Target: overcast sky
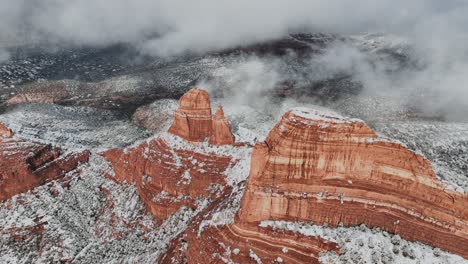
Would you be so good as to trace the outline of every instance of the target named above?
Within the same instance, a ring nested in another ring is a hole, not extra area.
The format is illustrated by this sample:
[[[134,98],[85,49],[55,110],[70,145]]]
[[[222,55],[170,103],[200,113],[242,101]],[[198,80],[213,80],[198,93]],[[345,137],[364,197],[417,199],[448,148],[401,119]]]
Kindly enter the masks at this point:
[[[411,91],[420,87],[429,88],[441,94],[440,100],[430,103],[431,107],[439,107],[464,114],[468,106],[468,68],[468,1],[463,0],[271,0],[88,0],[0,0],[0,62],[9,56],[1,47],[38,43],[54,45],[108,45],[122,42],[132,44],[145,54],[160,56],[170,56],[190,52],[200,53],[282,37],[290,32],[303,31],[348,34],[363,32],[376,32],[396,34],[407,40],[415,49],[413,55],[425,63],[426,68],[399,76],[396,84],[389,76],[373,71],[359,53],[349,47],[335,47],[326,58],[331,66],[358,65],[368,89],[397,89]]]
[[[466,1],[460,0],[443,1],[433,0],[290,0],[201,0],[195,1],[179,0],[0,0],[0,43],[5,46],[21,43],[42,42],[102,45],[121,42],[133,43],[150,53],[158,55],[177,54],[188,51],[200,52],[280,37],[291,31],[302,29],[315,31],[348,33],[370,31],[391,32],[413,36],[424,35],[431,38],[443,35],[445,30],[466,33],[468,26],[466,16],[468,10]],[[435,31],[430,29],[436,27]]]

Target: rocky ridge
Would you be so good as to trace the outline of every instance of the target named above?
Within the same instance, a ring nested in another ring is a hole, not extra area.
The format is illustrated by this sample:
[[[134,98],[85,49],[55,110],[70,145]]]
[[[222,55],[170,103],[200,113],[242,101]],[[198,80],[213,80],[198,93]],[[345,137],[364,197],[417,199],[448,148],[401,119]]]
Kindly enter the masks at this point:
[[[89,151],[77,152],[67,152],[57,147],[50,145],[28,141],[14,137],[14,133],[4,125],[0,123],[0,197],[0,201],[4,201],[15,195],[28,191],[49,181],[64,177],[66,173],[76,169],[79,164],[87,161],[89,156]]]
[[[125,148],[116,148],[99,153],[108,161],[108,169],[97,169],[95,178],[105,176],[119,186],[131,184],[145,208],[154,216],[160,226],[141,225],[139,221],[132,223],[139,230],[146,230],[162,241],[154,252],[132,257],[133,261],[169,263],[233,263],[316,263],[329,261],[324,254],[345,256],[354,250],[346,248],[347,244],[317,232],[303,232],[304,222],[333,226],[354,226],[362,224],[383,229],[407,239],[414,240],[437,246],[466,257],[466,195],[450,190],[436,178],[429,161],[398,143],[380,137],[362,121],[308,109],[295,109],[285,114],[263,143],[257,143],[253,150],[249,144],[235,141],[230,125],[221,106],[212,117],[210,97],[202,89],[192,89],[179,100],[179,105],[168,133],[163,132]],[[107,230],[104,224],[98,224],[105,232],[98,236],[112,241],[127,236],[113,229]],[[121,222],[121,213],[111,211],[106,210],[102,221]],[[107,198],[104,203],[111,208],[116,194],[107,188],[98,188]],[[48,231],[46,225],[33,225],[34,230],[21,231],[41,234]],[[81,167],[68,173],[69,177],[78,178],[89,169]],[[408,260],[415,256],[407,246],[401,250]],[[87,250],[83,249],[76,257],[86,262]],[[0,126],[1,133],[8,137],[10,132]],[[142,242],[154,238],[143,236]]]

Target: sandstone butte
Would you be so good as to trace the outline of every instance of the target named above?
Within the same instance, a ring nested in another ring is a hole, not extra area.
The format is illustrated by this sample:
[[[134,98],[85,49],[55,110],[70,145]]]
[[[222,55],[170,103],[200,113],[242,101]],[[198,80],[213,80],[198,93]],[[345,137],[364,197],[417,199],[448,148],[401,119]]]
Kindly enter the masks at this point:
[[[173,123],[169,130],[167,135],[154,137],[136,146],[125,149],[112,149],[102,154],[113,165],[115,175],[107,175],[119,182],[125,182],[136,183],[141,199],[158,220],[162,221],[184,206],[195,209],[200,199],[219,196],[219,192],[214,186],[225,186],[225,182],[223,172],[236,161],[230,155],[214,155],[210,153],[190,150],[192,144],[198,144],[208,139],[213,145],[234,145],[234,137],[231,132],[230,127],[221,107],[218,110],[214,118],[212,119],[210,97],[206,91],[194,88],[181,97],[179,101],[179,107],[175,113]],[[169,134],[180,137],[183,142],[184,147],[177,143],[178,139]]]
[[[24,140],[15,138],[13,132],[4,125],[0,123],[0,201],[3,201],[17,194],[25,192],[43,184],[49,181],[63,177],[69,172],[77,168],[79,164],[88,160],[89,152],[84,152],[78,153],[64,152],[59,148],[44,144]]]
[[[304,221],[335,226],[342,224],[349,226],[364,224],[370,227],[378,227],[397,234],[408,240],[419,241],[460,255],[468,259],[468,198],[466,194],[449,190],[437,179],[429,161],[398,143],[378,137],[364,122],[335,115],[297,108],[286,113],[269,134],[265,142],[256,144],[252,156],[250,174],[238,215],[240,222],[256,224],[263,220],[275,220]]]
[[[168,132],[192,142],[203,142],[208,138],[211,144],[216,145],[234,145],[234,137],[232,134],[228,120],[224,116],[224,112],[221,106],[218,109],[214,118],[212,116],[210,98],[208,93],[204,90],[197,88],[193,88],[181,97],[179,101],[179,107],[175,113],[174,117],[174,121]]]
[[[265,263],[272,263],[280,257],[286,263],[318,263],[318,256],[320,252],[333,250],[339,252],[337,245],[316,237],[307,237],[271,229],[260,228],[259,223],[264,220],[304,221],[319,224],[354,226],[364,224],[370,227],[379,227],[413,241],[420,241],[458,254],[466,258],[468,253],[467,212],[468,199],[464,194],[448,190],[436,177],[428,160],[393,141],[379,137],[362,121],[306,109],[294,109],[284,115],[281,121],[273,128],[265,142],[257,143],[252,154],[250,173],[240,208],[232,224],[200,228],[204,220],[220,211],[230,202],[228,196],[202,213],[193,220],[185,232],[173,241],[167,254],[161,258],[161,263],[177,263],[177,261],[222,263],[222,259],[242,263],[255,263],[255,258],[248,252],[253,252]],[[232,249],[238,249],[238,254],[232,253]]]

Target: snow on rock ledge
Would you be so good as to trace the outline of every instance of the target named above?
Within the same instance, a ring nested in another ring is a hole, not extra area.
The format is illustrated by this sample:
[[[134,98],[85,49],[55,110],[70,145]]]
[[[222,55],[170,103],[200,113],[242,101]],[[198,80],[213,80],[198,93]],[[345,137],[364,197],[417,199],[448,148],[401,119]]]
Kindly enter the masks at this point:
[[[0,201],[6,200],[15,195],[25,192],[41,185],[51,180],[57,179],[62,177],[67,173],[75,169],[79,164],[87,161],[89,156],[89,151],[77,152],[67,152],[57,147],[50,145],[18,139],[13,136],[13,132],[3,125],[0,124],[0,153]]]
[[[436,177],[428,160],[397,143],[380,138],[362,121],[332,116],[311,110],[296,109],[286,113],[273,129],[264,143],[257,143],[253,152],[250,173],[239,216],[242,221],[256,223],[265,220],[310,221],[319,224],[328,224],[334,226],[341,224],[348,226],[364,224],[371,227],[375,226],[396,233],[409,240],[417,240],[468,257],[468,197],[464,194],[448,190]]]

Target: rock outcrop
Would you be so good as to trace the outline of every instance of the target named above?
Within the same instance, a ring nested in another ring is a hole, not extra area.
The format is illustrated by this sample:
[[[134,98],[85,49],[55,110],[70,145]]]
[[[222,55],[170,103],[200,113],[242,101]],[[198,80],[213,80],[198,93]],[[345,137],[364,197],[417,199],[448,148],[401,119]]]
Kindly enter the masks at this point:
[[[225,118],[221,107],[212,120],[210,98],[206,91],[196,88],[183,95],[179,101],[179,108],[174,115],[174,121],[167,134],[163,133],[136,146],[125,149],[112,149],[101,154],[114,166],[115,175],[107,175],[119,182],[125,182],[136,183],[141,198],[151,212],[155,215],[158,220],[163,221],[182,207],[187,207],[195,210],[203,199],[215,199],[222,187],[226,185],[225,172],[227,168],[234,165],[236,161],[233,157],[227,154],[216,153],[217,149],[211,149],[209,144],[200,148],[196,146],[210,137],[212,145],[232,145],[234,141],[228,122]],[[216,131],[212,138],[212,131]]]
[[[468,257],[468,197],[464,194],[449,190],[437,179],[428,160],[397,143],[379,137],[362,121],[306,109],[294,109],[283,116],[281,121],[273,128],[265,142],[256,144],[252,157],[250,174],[239,214],[240,221],[254,224],[264,220],[304,221],[335,226],[341,224],[348,226],[364,224],[370,227],[378,227],[397,234],[406,239],[419,241]]]
[[[236,209],[231,207],[237,202],[231,198],[240,190],[227,188],[221,198],[212,204],[196,216],[190,223],[185,231],[177,238],[172,241],[166,254],[160,258],[159,263],[282,263],[319,263],[319,257],[321,253],[331,251],[340,252],[336,243],[328,241],[316,236],[307,236],[292,232],[277,230],[267,227],[262,227],[258,225],[241,221],[237,218],[230,219],[229,214],[234,213]]]
[[[59,148],[39,143],[14,138],[12,132],[2,124],[0,128],[0,159],[0,201],[5,200],[17,194],[25,192],[43,184],[51,180],[57,179],[64,176],[69,172],[77,168],[80,163],[88,161],[89,152],[83,152],[78,153],[70,152],[64,152]]]
[[[14,134],[8,127],[1,123],[0,124],[0,138],[11,138]]]
[[[219,196],[219,187],[226,185],[224,173],[228,167],[233,165],[236,161],[230,156],[195,149],[193,145],[169,134],[167,134],[149,140],[137,146],[125,149],[114,149],[104,152],[103,156],[112,164],[116,175],[107,175],[119,182],[136,183],[142,201],[158,220],[163,221],[184,206],[195,210],[202,199],[210,199]]]
[[[257,143],[251,158],[250,174],[241,200],[240,209],[233,209],[233,195],[242,195],[242,183],[234,188],[226,184],[227,172],[239,161],[231,155],[236,147],[227,152],[216,152],[210,144],[231,145],[235,142],[221,107],[212,119],[209,98],[201,89],[193,89],[180,99],[174,122],[167,134],[163,133],[134,147],[106,151],[103,155],[114,166],[115,175],[108,176],[118,181],[135,182],[141,198],[158,220],[163,221],[182,208],[199,209],[201,201],[209,201],[207,206],[190,221],[186,230],[172,241],[166,254],[160,257],[160,263],[199,262],[221,263],[227,261],[254,263],[258,260],[266,262],[318,263],[319,254],[326,251],[339,251],[337,244],[315,237],[306,236],[259,226],[260,222],[266,220],[304,221],[319,224],[352,226],[364,224],[370,227],[379,227],[410,240],[420,241],[467,257],[467,196],[450,190],[435,176],[429,161],[396,142],[380,137],[362,121],[306,109],[295,109],[285,114],[263,143]]]
[[[179,101],[179,107],[175,113],[173,123],[168,132],[181,137],[190,142],[203,142],[208,138],[211,145],[233,145],[235,140],[230,127],[229,121],[225,118],[223,109],[220,105],[213,119],[213,116],[212,118],[210,97],[206,91],[198,88],[193,88],[181,97]]]
[[[235,139],[231,131],[231,128],[228,120],[225,118],[223,108],[219,106],[212,121],[212,130],[209,142],[213,145],[232,145],[235,143]]]
[[[249,148],[240,144],[234,146],[234,138],[221,106],[212,119],[209,96],[204,90],[192,89],[179,100],[180,106],[175,115],[173,124],[167,133],[162,133],[140,144],[124,149],[113,149],[102,153],[114,169],[114,173],[106,176],[120,182],[135,183],[140,196],[149,211],[162,223],[183,208],[188,208],[194,211],[202,209],[189,224],[188,228],[176,239],[172,242],[168,251],[160,260],[161,263],[180,263],[185,260],[189,263],[199,263],[204,262],[219,263],[224,257],[218,253],[227,251],[222,245],[232,248],[236,253],[231,254],[230,259],[243,263],[255,262],[257,258],[273,261],[280,259],[296,262],[318,261],[319,253],[331,250],[337,250],[337,245],[316,237],[308,237],[288,232],[274,231],[269,228],[261,228],[246,222],[236,222],[218,227],[203,226],[202,222],[216,211],[232,206],[227,197],[238,194],[227,181],[227,173],[237,173],[228,170],[235,166],[240,158],[249,159],[247,155],[235,154],[241,148]],[[292,251],[287,254],[287,248]]]
[[[207,92],[201,89],[195,88],[189,91],[180,98],[179,103],[179,107],[174,116],[174,121],[168,132],[178,136],[179,136],[191,142],[202,142],[211,136],[212,128],[212,119],[210,98]]]

